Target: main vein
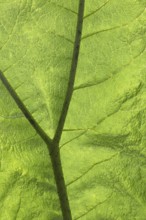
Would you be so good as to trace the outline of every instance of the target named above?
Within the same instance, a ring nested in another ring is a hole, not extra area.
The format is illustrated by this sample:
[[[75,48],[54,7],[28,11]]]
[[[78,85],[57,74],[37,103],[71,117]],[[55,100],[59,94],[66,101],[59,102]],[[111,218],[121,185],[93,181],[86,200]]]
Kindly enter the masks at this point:
[[[77,66],[80,46],[82,32],[83,20],[84,8],[85,0],[79,0],[78,14],[76,30],[72,60],[71,65],[69,78],[67,90],[66,94],[61,113],[58,124],[53,140],[51,139],[39,125],[29,111],[25,105],[11,85],[7,79],[2,72],[1,70],[0,73],[0,78],[2,81],[4,85],[14,100],[27,119],[39,135],[44,141],[47,145],[50,154],[53,170],[59,198],[61,208],[63,217],[64,220],[72,220],[71,210],[70,208],[67,191],[64,178],[61,161],[60,155],[59,144],[67,114],[72,96]]]
[[[60,154],[59,144],[66,118],[69,107],[73,92],[73,89],[78,61],[78,60],[80,45],[82,32],[83,20],[84,8],[85,0],[80,0],[79,3],[78,14],[76,30],[73,53],[71,65],[69,78],[67,90],[66,94],[58,124],[55,135],[54,135],[52,148],[51,151],[51,156],[52,164],[54,168],[54,174],[56,182],[60,203],[61,208],[63,217],[64,220],[72,220],[72,216],[69,201],[66,187],[63,173],[61,161]]]
[[[81,39],[82,32],[83,20],[84,8],[85,0],[81,0],[79,1],[78,18],[76,30],[76,34],[75,38],[74,47],[73,53],[71,66],[70,73],[67,90],[66,95],[63,106],[59,121],[54,138],[54,141],[57,143],[59,143],[63,129],[65,121],[67,114],[71,99],[73,91],[73,89],[75,78],[78,61],[79,52]]]

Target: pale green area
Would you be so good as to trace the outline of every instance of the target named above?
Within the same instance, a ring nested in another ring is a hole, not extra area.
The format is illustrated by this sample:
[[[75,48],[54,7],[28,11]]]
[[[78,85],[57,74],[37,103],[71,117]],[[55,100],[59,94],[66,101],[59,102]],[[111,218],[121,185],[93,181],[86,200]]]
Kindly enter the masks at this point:
[[[73,218],[81,220],[146,220],[146,112],[145,108],[146,100],[146,4],[145,0],[91,0],[86,0],[85,7],[85,14],[80,54],[74,91],[60,145],[62,162]],[[71,62],[77,15],[78,0],[40,0],[34,1],[0,0],[0,68],[35,118],[52,138],[55,131],[65,95]],[[57,220],[62,219],[51,166],[47,148],[18,109],[10,96],[0,82],[0,220]]]

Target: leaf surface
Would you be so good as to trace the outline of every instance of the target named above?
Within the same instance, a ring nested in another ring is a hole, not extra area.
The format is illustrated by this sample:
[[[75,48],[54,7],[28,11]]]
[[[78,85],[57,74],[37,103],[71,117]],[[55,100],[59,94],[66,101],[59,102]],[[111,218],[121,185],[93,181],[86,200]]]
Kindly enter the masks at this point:
[[[63,170],[73,219],[86,220],[145,220],[146,212],[146,173],[145,126],[146,113],[145,109],[146,91],[145,63],[146,57],[146,10],[146,4],[144,0],[126,0],[122,2],[115,0],[92,0],[86,0],[85,4],[82,37],[73,94],[59,145]],[[76,31],[78,5],[78,1],[56,0],[43,1],[45,0],[32,1],[0,0],[0,7],[1,11],[0,18],[0,68],[36,121],[51,139],[54,135],[56,130],[66,94],[70,71]],[[0,219],[5,220],[58,220],[62,218],[51,162],[46,145],[24,116],[17,106],[2,82],[0,82],[0,202]]]

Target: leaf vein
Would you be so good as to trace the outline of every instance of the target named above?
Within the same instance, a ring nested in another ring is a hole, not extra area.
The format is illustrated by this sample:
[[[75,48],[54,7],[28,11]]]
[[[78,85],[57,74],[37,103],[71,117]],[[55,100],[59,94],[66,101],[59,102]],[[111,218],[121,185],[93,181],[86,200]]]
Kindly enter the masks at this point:
[[[120,153],[117,153],[111,156],[111,157],[101,161],[99,161],[95,163],[91,166],[90,165],[89,169],[82,173],[83,174],[77,177],[77,178],[73,180],[68,183],[67,182],[67,187],[74,183],[75,182],[79,180],[83,177],[94,168],[95,168],[95,166],[99,165],[106,162],[111,160],[119,154]]]

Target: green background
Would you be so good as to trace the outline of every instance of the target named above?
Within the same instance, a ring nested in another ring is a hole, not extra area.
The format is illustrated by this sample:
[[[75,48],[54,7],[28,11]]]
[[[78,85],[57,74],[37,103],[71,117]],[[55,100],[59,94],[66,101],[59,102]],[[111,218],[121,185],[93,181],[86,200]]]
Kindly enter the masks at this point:
[[[60,144],[62,163],[73,219],[86,220],[146,220],[146,112],[145,108],[146,100],[146,6],[145,0],[91,0],[85,0],[85,8],[82,38],[74,90]],[[61,111],[67,86],[72,57],[76,28],[78,5],[78,0],[4,0],[0,0],[0,68],[35,119],[51,138],[53,137]],[[0,81],[0,220],[62,220],[60,208],[50,159],[46,146],[30,125],[18,108]]]

